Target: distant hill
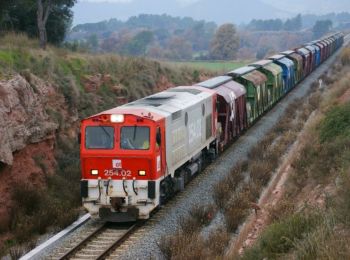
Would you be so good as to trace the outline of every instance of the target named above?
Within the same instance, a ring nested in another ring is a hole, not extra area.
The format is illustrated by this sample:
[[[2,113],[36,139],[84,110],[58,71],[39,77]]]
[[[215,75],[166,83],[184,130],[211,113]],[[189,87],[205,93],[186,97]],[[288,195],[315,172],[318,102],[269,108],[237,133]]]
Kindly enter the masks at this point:
[[[188,17],[183,18],[164,15],[139,14],[141,15],[131,17],[125,22],[114,18],[96,23],[88,23],[75,26],[68,35],[67,42],[84,46],[93,51],[98,52],[114,52],[125,55],[142,56],[147,55],[154,58],[185,59],[191,59],[194,54],[201,55],[208,52],[211,41],[217,27],[216,23],[202,20],[195,20]]]
[[[282,18],[294,15],[293,13],[282,11],[260,0],[251,0],[239,1],[239,3],[235,3],[231,0],[222,0],[218,1],[206,0],[200,0],[194,3],[185,5],[181,5],[175,1],[165,0],[136,0],[128,2],[111,3],[105,2],[80,2],[75,5],[74,10],[74,25],[89,22],[96,22],[112,18],[116,18],[120,20],[127,20],[130,16],[135,16],[141,13],[148,14],[166,14],[183,17],[188,16],[197,19],[202,19],[215,22],[221,24],[225,22],[229,22],[237,24],[250,21],[252,19]]]
[[[276,8],[271,5],[267,4],[260,0],[252,0],[238,1],[235,3],[231,0],[222,0],[218,1],[208,0],[202,0],[190,5],[183,9],[183,14],[197,19],[207,19],[212,20],[220,24],[227,22],[235,23],[236,24],[249,22],[252,19],[260,19],[283,18],[287,17],[293,14],[280,10]]]
[[[320,15],[321,14],[326,14],[331,12],[335,12],[337,13],[350,10],[350,0],[306,0],[308,1],[302,0],[261,0],[267,4],[274,6],[279,9],[284,10],[289,10],[290,12],[308,14],[312,13]]]

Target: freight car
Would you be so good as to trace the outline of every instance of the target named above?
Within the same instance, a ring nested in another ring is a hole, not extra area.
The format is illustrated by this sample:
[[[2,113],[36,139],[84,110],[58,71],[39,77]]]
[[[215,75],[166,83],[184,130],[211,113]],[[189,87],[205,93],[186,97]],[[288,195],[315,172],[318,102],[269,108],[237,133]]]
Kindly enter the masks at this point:
[[[224,76],[220,76],[191,86],[176,87],[97,114],[81,121],[80,150],[82,175],[81,186],[81,193],[84,207],[94,216],[98,216],[108,221],[117,222],[134,221],[138,219],[147,219],[152,211],[184,188],[194,175],[201,172],[206,162],[214,160],[216,156],[237,138],[264,113],[269,109],[322,62],[343,45],[343,34],[338,33],[293,50],[287,51],[228,73]]]

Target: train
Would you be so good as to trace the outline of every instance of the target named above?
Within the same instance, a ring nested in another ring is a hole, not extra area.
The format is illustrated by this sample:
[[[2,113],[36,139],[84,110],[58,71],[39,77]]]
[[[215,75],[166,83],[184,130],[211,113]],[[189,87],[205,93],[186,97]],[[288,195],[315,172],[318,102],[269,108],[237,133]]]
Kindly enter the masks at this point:
[[[223,75],[189,86],[172,87],[166,90],[86,118],[81,121],[80,140],[80,152],[82,176],[81,183],[82,204],[92,216],[111,222],[127,222],[148,219],[154,210],[165,203],[178,192],[182,191],[190,180],[204,168],[207,163],[212,161],[227,147],[314,70],[343,45],[344,39],[343,33],[338,32],[294,49],[286,51],[229,72]]]

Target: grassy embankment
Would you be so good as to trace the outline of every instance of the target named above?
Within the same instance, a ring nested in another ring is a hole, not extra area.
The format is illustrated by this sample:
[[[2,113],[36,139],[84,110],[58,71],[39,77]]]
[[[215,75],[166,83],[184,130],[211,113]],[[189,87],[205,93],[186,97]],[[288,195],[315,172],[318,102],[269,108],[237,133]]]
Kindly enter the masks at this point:
[[[283,156],[289,149],[312,112],[318,109],[325,114],[315,126],[309,138],[305,142],[305,148],[301,153],[298,160],[293,164],[297,173],[292,176],[286,197],[275,209],[271,209],[272,223],[255,247],[245,252],[244,259],[255,259],[274,258],[294,256],[307,259],[327,258],[330,254],[335,259],[350,257],[349,245],[350,231],[349,226],[350,184],[349,172],[350,160],[349,148],[350,140],[350,104],[338,105],[335,100],[349,88],[350,68],[346,67],[341,70],[339,64],[332,72],[332,78],[324,76],[326,87],[334,90],[324,95],[322,90],[317,89],[318,83],[313,84],[309,98],[297,100],[287,108],[286,112],[265,138],[258,143],[249,153],[248,160],[240,163],[232,169],[230,174],[214,186],[213,197],[214,203],[199,205],[191,209],[189,215],[179,219],[179,227],[175,234],[165,237],[160,244],[160,249],[166,257],[178,259],[190,259],[203,258],[207,259],[222,258],[226,253],[231,240],[250,212],[252,202],[258,201],[261,193],[282,162]],[[310,189],[337,179],[340,183],[336,195],[327,199],[326,209],[316,209],[309,207],[296,208],[294,204],[296,197],[308,183],[312,183]],[[210,225],[216,214],[220,214],[224,220],[221,225],[214,224],[209,236],[202,232],[205,227]],[[341,57],[343,65],[349,64],[350,58],[350,49],[346,49]],[[320,109],[320,102],[323,96],[329,97],[322,101]]]
[[[343,66],[333,71],[328,80],[330,89],[321,103],[311,127],[307,131],[306,136],[303,140],[303,145],[296,159],[292,162],[293,170],[286,184],[286,191],[280,204],[270,210],[271,222],[254,246],[244,252],[243,259],[272,259],[279,258],[302,259],[349,259],[350,253],[350,143],[350,48],[346,48],[341,55],[341,62]]]
[[[54,87],[56,92],[64,97],[64,110],[54,106],[47,105],[46,110],[51,119],[59,124],[59,128],[56,134],[55,153],[57,164],[53,175],[47,174],[48,170],[42,157],[33,158],[45,175],[46,187],[38,187],[32,184],[27,180],[22,180],[28,184],[16,186],[11,190],[13,202],[11,224],[0,231],[0,236],[4,234],[7,238],[4,245],[0,245],[0,251],[4,253],[9,248],[15,245],[25,243],[49,230],[54,230],[65,227],[76,218],[80,208],[79,182],[80,178],[79,149],[75,135],[78,131],[79,120],[75,122],[72,118],[83,118],[104,110],[120,105],[119,96],[123,95],[130,101],[158,91],[173,85],[188,85],[197,82],[203,77],[211,77],[213,73],[207,71],[182,67],[174,68],[158,62],[140,58],[121,57],[117,55],[95,55],[71,52],[66,50],[49,46],[46,51],[39,49],[36,40],[32,40],[22,35],[10,34],[0,38],[0,80],[10,79],[14,74],[20,74],[26,77],[32,73]],[[87,90],[85,85],[89,78],[100,74],[99,78],[107,78],[94,90]],[[19,255],[16,249],[12,254]],[[30,246],[36,244],[31,242]]]
[[[191,61],[187,62],[168,62],[170,66],[179,67],[183,67],[183,66],[191,68],[203,70],[207,70],[218,73],[219,74],[223,74],[230,71],[246,65],[250,63],[249,61]]]

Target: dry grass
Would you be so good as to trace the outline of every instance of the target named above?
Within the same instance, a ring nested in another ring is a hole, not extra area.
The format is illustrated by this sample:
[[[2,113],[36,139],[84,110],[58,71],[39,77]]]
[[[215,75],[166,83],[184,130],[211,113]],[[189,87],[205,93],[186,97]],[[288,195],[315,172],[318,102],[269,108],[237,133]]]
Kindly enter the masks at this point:
[[[204,259],[208,257],[208,250],[206,249],[205,242],[197,233],[187,234],[182,232],[178,232],[171,236],[164,236],[161,240],[158,246],[166,259]]]
[[[344,49],[343,50],[341,53],[341,62],[343,66],[345,66],[350,65],[350,49],[349,47]]]
[[[221,210],[223,210],[233,193],[242,182],[243,182],[244,178],[244,170],[246,170],[248,166],[247,167],[247,162],[239,162],[231,171],[229,175],[228,175],[222,180],[215,185],[214,184],[214,189],[213,198],[216,206]]]
[[[262,161],[254,161],[251,163],[250,172],[250,177],[252,181],[258,181],[263,186],[267,185],[267,184],[269,181],[272,174],[272,172],[274,169],[270,163],[268,161],[264,160]]]
[[[206,241],[209,248],[211,252],[214,256],[217,256],[222,257],[224,254],[229,242],[231,238],[230,234],[227,232],[225,228],[221,227],[217,229],[213,232],[211,232],[209,236],[207,241]]]
[[[283,199],[279,201],[277,205],[272,206],[268,208],[268,213],[270,222],[275,222],[281,220],[286,217],[294,213],[296,206],[292,201],[285,199]]]
[[[227,230],[230,232],[235,232],[240,224],[242,224],[249,212],[250,202],[245,192],[236,192],[227,205],[224,212],[225,219]]]
[[[262,183],[258,180],[250,180],[249,182],[244,184],[242,188],[242,190],[245,194],[246,197],[249,202],[257,202],[263,189],[263,187]]]

